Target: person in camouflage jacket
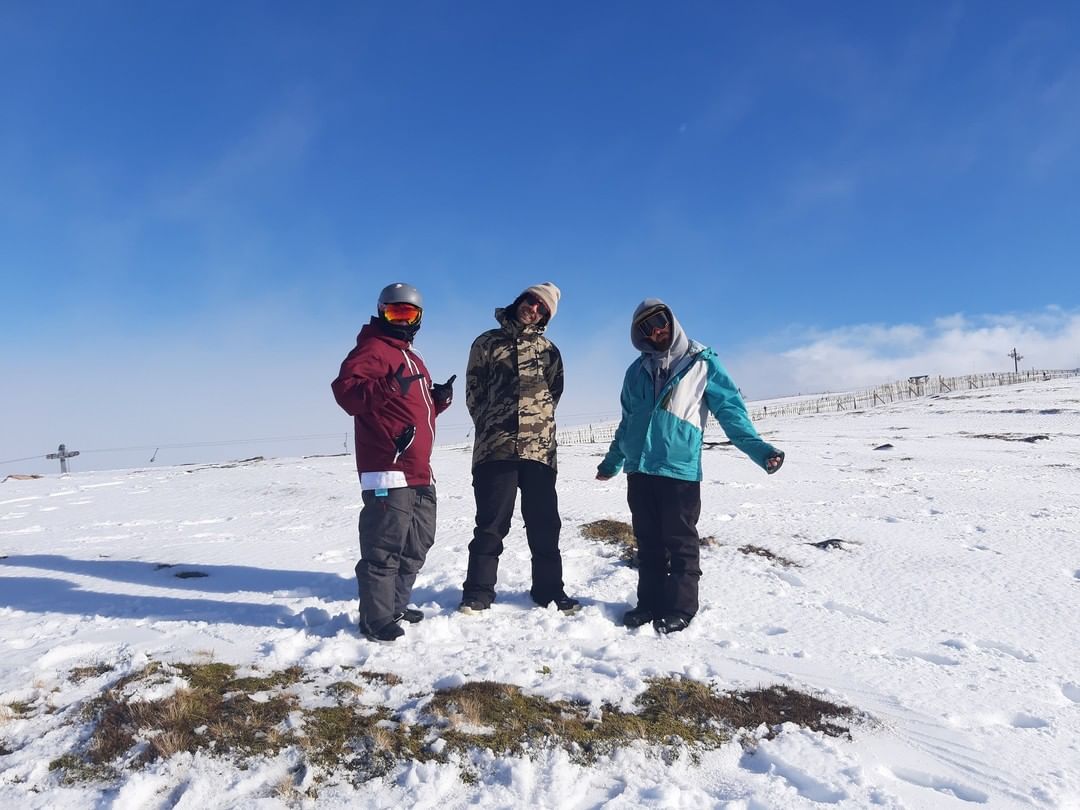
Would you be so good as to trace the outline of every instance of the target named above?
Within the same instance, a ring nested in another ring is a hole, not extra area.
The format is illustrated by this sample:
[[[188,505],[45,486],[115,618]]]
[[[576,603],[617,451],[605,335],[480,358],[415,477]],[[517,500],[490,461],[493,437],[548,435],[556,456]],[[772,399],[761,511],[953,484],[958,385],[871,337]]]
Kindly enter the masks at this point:
[[[507,307],[494,311],[500,327],[483,332],[472,344],[466,376],[466,403],[474,424],[473,485],[476,507],[476,525],[469,549],[468,572],[463,586],[462,613],[488,609],[494,600],[499,558],[512,519],[518,488],[522,491],[521,508],[532,559],[532,599],[543,607],[554,602],[560,611],[576,611],[579,602],[566,596],[562,578],[562,560],[558,544],[561,527],[556,490],[555,410],[563,390],[563,365],[559,350],[543,333],[557,309],[561,291],[551,282],[528,287]]]

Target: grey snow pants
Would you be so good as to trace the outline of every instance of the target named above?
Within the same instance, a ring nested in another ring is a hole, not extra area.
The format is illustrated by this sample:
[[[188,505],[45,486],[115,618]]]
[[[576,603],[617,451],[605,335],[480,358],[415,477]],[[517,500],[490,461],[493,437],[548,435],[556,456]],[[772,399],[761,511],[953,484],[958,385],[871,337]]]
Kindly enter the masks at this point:
[[[358,585],[360,621],[375,629],[383,627],[406,608],[416,578],[434,541],[436,522],[436,494],[434,486],[417,486],[390,489],[378,496],[375,490],[362,491],[363,506],[359,518],[359,538],[361,557],[355,568]]]

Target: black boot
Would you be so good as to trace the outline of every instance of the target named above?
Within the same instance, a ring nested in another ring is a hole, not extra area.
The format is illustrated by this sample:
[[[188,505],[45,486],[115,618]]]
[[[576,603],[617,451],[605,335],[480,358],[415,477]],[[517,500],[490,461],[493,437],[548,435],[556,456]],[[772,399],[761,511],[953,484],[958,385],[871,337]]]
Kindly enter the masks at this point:
[[[680,616],[670,615],[662,618],[655,619],[653,624],[656,631],[664,635],[682,631],[688,627],[690,620]]]
[[[550,599],[540,599],[533,595],[533,601],[538,605],[545,608],[553,602],[559,611],[568,614],[576,613],[580,608],[580,604],[579,600],[569,597],[563,592]]]
[[[624,626],[628,628],[636,628],[653,621],[654,615],[652,611],[647,608],[637,607],[626,612],[623,617],[622,621]]]
[[[404,631],[395,621],[391,621],[377,628],[372,628],[364,622],[360,622],[360,631],[368,640],[383,642],[391,642],[404,635]]]

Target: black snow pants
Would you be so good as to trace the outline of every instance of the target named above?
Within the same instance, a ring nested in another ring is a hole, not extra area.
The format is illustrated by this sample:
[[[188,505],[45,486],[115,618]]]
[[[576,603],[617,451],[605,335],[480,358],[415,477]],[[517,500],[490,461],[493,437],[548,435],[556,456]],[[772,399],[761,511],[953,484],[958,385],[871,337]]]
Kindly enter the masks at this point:
[[[556,471],[544,463],[528,460],[502,460],[482,463],[473,470],[473,485],[476,504],[476,525],[470,546],[467,576],[463,586],[463,600],[475,600],[489,606],[494,599],[499,557],[504,548],[503,541],[509,531],[518,489],[521,489],[521,510],[532,560],[532,587],[530,593],[534,601],[543,604],[563,595],[562,561],[558,543],[561,527],[556,489]]]
[[[632,515],[633,528],[638,544],[638,608],[648,609],[657,617],[674,616],[691,620],[698,610],[698,590],[700,575],[700,544],[696,526],[700,515],[700,482],[636,473],[628,476],[628,502]]]
[[[379,495],[375,489],[362,492],[363,507],[359,519],[359,537],[361,557],[355,568],[358,583],[360,620],[376,630],[388,623],[408,605],[414,582],[434,541],[436,522],[436,494],[434,486],[417,486],[390,489]]]

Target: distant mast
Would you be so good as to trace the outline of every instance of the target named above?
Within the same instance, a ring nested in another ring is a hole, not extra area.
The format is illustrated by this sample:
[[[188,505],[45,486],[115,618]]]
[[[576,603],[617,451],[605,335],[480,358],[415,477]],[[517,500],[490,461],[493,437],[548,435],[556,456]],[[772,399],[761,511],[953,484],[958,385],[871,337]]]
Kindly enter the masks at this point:
[[[1012,352],[1006,356],[1011,357],[1014,361],[1014,373],[1018,373],[1018,364],[1021,359],[1023,359],[1023,356],[1018,354],[1017,349],[1013,346]]]
[[[61,467],[61,474],[68,473],[67,459],[80,455],[80,451],[67,451],[65,443],[60,443],[57,453],[51,453],[46,456],[47,459],[59,459]]]

